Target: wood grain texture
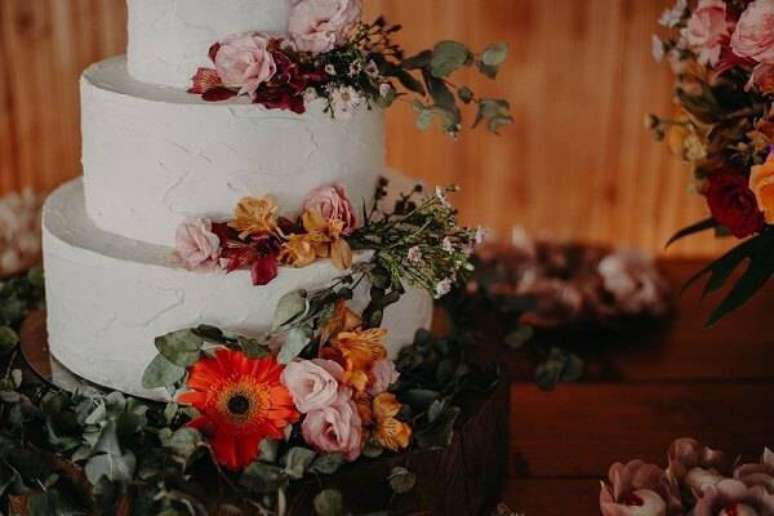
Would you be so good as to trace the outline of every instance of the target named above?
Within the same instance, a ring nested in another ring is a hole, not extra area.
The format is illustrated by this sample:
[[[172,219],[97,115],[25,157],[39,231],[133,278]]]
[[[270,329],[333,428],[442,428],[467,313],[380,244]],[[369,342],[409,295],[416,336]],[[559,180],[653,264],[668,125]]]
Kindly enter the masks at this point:
[[[394,167],[436,183],[460,183],[465,193],[457,199],[465,221],[490,227],[504,240],[516,224],[542,235],[637,246],[659,253],[671,232],[705,214],[702,200],[687,193],[688,171],[652,140],[641,122],[647,112],[669,113],[672,108],[669,73],[651,61],[650,40],[658,13],[671,0],[368,0],[368,17],[380,12],[407,26],[401,40],[409,51],[422,49],[442,38],[460,39],[479,49],[490,41],[508,41],[513,53],[497,84],[470,74],[460,80],[486,95],[503,95],[511,100],[517,123],[499,138],[480,132],[468,132],[457,142],[435,133],[416,134],[409,106],[401,106],[389,114],[389,163]],[[0,193],[29,186],[45,192],[79,173],[78,75],[87,64],[125,50],[125,0],[3,0],[0,4]],[[706,255],[727,246],[705,236],[680,243],[671,254]]]

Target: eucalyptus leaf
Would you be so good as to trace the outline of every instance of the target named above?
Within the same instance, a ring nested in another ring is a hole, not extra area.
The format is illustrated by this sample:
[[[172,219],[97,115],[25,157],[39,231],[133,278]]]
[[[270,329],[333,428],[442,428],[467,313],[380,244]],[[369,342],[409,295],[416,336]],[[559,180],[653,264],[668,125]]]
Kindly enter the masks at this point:
[[[17,333],[11,328],[6,326],[0,326],[0,356],[8,354],[13,351],[19,342],[19,337]]]
[[[458,89],[457,94],[458,97],[463,103],[468,104],[474,100],[475,96],[473,91],[469,87],[463,86]]]
[[[305,330],[301,328],[293,328],[288,333],[284,343],[277,357],[278,363],[285,365],[289,363],[299,356],[299,355],[310,342]]]
[[[276,331],[302,317],[309,311],[309,305],[307,293],[301,289],[284,295],[279,301],[274,313],[272,321],[272,331]]]
[[[466,46],[459,42],[446,40],[448,41],[442,41],[435,45],[430,63],[430,71],[434,77],[441,78],[447,77],[468,63],[471,58],[471,52]]]
[[[711,326],[715,324],[724,316],[743,305],[771,279],[774,272],[774,256],[771,254],[774,249],[768,249],[766,253],[755,254],[751,257],[747,268],[728,294],[711,314],[707,322],[707,326]]]
[[[292,447],[286,454],[283,459],[285,471],[290,478],[298,480],[302,478],[307,470],[314,460],[317,454],[311,449],[300,447]]]
[[[266,463],[273,464],[277,462],[279,449],[281,443],[277,440],[266,438],[261,440],[259,447],[259,456],[261,461]]]
[[[443,447],[447,447],[451,445],[454,434],[454,426],[461,413],[461,408],[454,406],[448,406],[442,413],[438,414],[435,420],[425,427],[415,432],[415,439],[419,447],[424,449],[428,448]]]
[[[162,441],[163,446],[171,450],[178,456],[188,461],[201,445],[203,441],[200,432],[192,428],[185,427],[176,431],[170,436]]]
[[[240,477],[239,481],[242,486],[255,493],[262,494],[272,493],[286,486],[288,482],[288,477],[282,469],[276,466],[260,462],[255,462],[244,470]]]
[[[522,325],[507,335],[505,339],[505,343],[510,349],[515,350],[521,349],[530,341],[534,338],[534,329],[530,326]]]
[[[321,455],[316,458],[309,468],[309,472],[327,475],[335,474],[343,464],[345,460],[343,454],[339,453],[327,453]]]
[[[180,367],[185,368],[189,367],[196,363],[201,357],[201,350],[204,343],[201,337],[191,330],[185,330],[173,332],[155,339],[155,344],[160,353],[170,362]]]
[[[172,386],[184,378],[187,369],[176,365],[167,360],[163,355],[158,354],[148,366],[144,372],[142,380],[143,387],[147,389],[152,389]]]
[[[486,66],[497,67],[504,63],[507,58],[509,51],[509,44],[502,42],[492,44],[486,47],[481,56],[481,60]]]
[[[102,477],[114,482],[128,483],[132,480],[136,466],[136,458],[132,452],[127,452],[122,455],[103,454],[92,457],[85,465],[84,471],[89,481],[92,485],[96,485]]]
[[[405,494],[410,492],[415,488],[417,479],[414,473],[403,467],[396,467],[392,469],[388,479],[391,489],[397,494]]]
[[[415,55],[410,57],[403,60],[401,64],[402,68],[410,70],[419,69],[425,68],[429,66],[433,57],[433,51],[429,50],[425,50]]]
[[[263,358],[269,356],[270,352],[266,346],[258,339],[243,337],[241,336],[237,338],[237,342],[240,348],[248,358],[253,359]]]
[[[314,505],[315,511],[318,516],[344,516],[343,496],[339,491],[331,489],[326,489],[317,495],[314,500]]]

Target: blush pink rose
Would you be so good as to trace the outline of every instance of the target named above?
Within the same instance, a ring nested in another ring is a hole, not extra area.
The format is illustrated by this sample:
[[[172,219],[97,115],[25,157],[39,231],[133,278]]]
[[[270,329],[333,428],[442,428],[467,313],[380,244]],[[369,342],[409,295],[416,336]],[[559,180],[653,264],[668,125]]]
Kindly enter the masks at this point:
[[[175,257],[189,270],[211,267],[215,265],[220,255],[220,239],[212,230],[212,222],[207,219],[192,219],[179,224],[176,235]]]
[[[601,511],[603,516],[665,516],[669,514],[678,513],[682,509],[677,487],[669,478],[665,471],[654,465],[638,460],[634,460],[625,464],[619,463],[613,464],[608,473],[608,482],[602,484],[599,501]]]
[[[343,222],[343,235],[350,235],[356,226],[356,219],[353,207],[348,197],[346,187],[340,183],[335,185],[323,186],[317,188],[308,194],[304,201],[303,206],[304,211],[312,210],[318,212],[327,220],[333,219]]]
[[[726,4],[724,0],[700,0],[699,4],[688,21],[686,27],[682,30],[682,34],[691,49],[696,52],[700,63],[714,67],[719,62],[723,46],[729,43],[732,26],[728,21]]]
[[[731,48],[738,56],[752,59],[760,63],[774,64],[774,0],[756,0],[749,5],[740,18],[731,39]]]
[[[218,73],[224,85],[229,88],[240,88],[239,95],[247,94],[253,95],[260,85],[268,81],[275,75],[277,68],[274,58],[268,47],[270,39],[259,33],[244,33],[231,36],[222,41],[213,53],[213,59]]]
[[[326,52],[346,42],[347,32],[359,21],[362,11],[362,0],[296,0],[291,10],[289,25],[289,32],[296,47],[299,51],[317,54]]]
[[[713,485],[708,487],[699,495],[696,506],[691,514],[695,516],[771,516],[774,512],[774,496],[770,495],[760,486],[749,487],[736,479],[724,479]]]
[[[746,89],[748,90],[754,87],[763,93],[774,93],[774,63],[760,63],[753,70],[749,83],[747,84]]]
[[[383,393],[399,379],[399,374],[393,361],[388,359],[383,359],[376,362],[371,369],[371,385],[369,389],[369,394],[376,396]]]
[[[320,359],[316,360],[298,360],[287,365],[282,374],[281,380],[292,396],[296,407],[302,414],[327,408],[337,400],[339,387],[339,381],[343,378],[344,371],[338,364],[332,361]]]
[[[323,409],[313,411],[307,414],[302,423],[302,436],[307,444],[320,451],[332,453],[342,453],[348,461],[354,461],[359,457],[362,451],[363,441],[362,423],[352,396],[351,390],[347,388],[341,388],[333,404]]]

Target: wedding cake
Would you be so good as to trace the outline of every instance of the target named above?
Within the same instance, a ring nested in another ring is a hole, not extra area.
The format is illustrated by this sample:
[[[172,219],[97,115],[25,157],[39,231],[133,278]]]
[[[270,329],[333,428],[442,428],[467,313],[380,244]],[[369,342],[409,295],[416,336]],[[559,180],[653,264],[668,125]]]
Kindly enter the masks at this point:
[[[347,117],[331,117],[324,99],[309,100],[303,113],[258,107],[243,95],[212,103],[186,91],[194,72],[207,64],[208,48],[226,35],[251,30],[282,34],[287,31],[290,0],[128,0],[129,16],[129,55],[110,59],[87,68],[81,80],[84,176],[64,185],[50,196],[44,210],[44,243],[50,353],[70,371],[94,383],[144,397],[165,398],[166,391],[144,389],[140,378],[156,353],[154,338],[182,328],[208,324],[250,335],[270,328],[275,307],[284,294],[295,290],[319,288],[341,274],[330,260],[320,260],[303,268],[281,267],[271,283],[257,288],[250,280],[251,271],[190,270],[172,257],[179,225],[192,218],[227,219],[243,197],[271,195],[287,214],[298,216],[308,192],[329,184],[346,189],[356,212],[372,204],[379,177],[386,174],[383,111],[375,105],[362,106]],[[395,356],[400,346],[409,343],[417,329],[429,326],[433,300],[425,291],[413,287],[384,314],[390,355]],[[355,291],[353,305],[362,309],[370,287],[362,283]],[[362,253],[355,253],[354,262],[365,259]]]

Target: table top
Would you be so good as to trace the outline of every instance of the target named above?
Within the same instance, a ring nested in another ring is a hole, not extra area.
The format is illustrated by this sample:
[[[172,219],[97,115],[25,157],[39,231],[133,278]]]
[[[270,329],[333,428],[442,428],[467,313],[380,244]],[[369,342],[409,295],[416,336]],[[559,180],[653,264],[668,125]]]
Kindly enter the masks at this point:
[[[581,383],[560,385],[554,392],[542,392],[530,382],[522,355],[509,352],[506,359],[515,378],[511,387],[510,468],[502,501],[515,511],[530,516],[599,516],[599,483],[613,462],[639,459],[665,466],[667,449],[674,438],[694,437],[712,447],[756,461],[765,446],[774,447],[774,284],[769,284],[753,301],[708,330],[703,324],[716,299],[700,300],[700,289],[692,289],[677,299],[677,311],[671,324],[655,337],[623,339],[620,344],[595,351],[587,359],[587,375]],[[676,290],[703,264],[689,261],[667,261],[661,265]]]

